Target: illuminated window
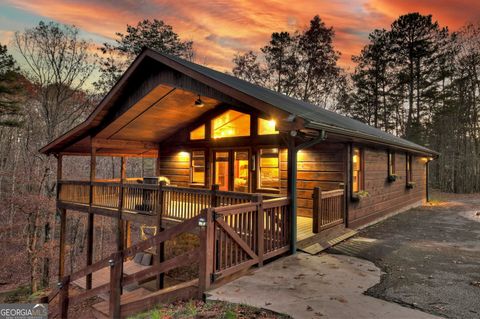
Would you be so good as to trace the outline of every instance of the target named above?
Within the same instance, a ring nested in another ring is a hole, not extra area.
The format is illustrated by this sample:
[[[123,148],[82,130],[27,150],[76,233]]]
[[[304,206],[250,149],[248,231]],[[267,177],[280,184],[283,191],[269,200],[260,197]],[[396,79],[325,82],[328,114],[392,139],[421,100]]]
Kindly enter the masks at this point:
[[[280,189],[280,178],[279,159],[278,148],[270,148],[268,149],[261,149],[259,153],[259,188],[266,189]]]
[[[205,139],[205,125],[201,125],[201,126],[195,129],[190,132],[190,140],[200,140]]]
[[[362,169],[363,164],[362,151],[358,148],[353,148],[352,163],[352,192],[357,193],[355,192],[359,192],[364,189],[363,188],[363,167]]]
[[[233,110],[230,110],[217,117],[212,120],[212,137],[216,139],[219,138],[233,137],[246,136],[250,136],[250,115],[238,112]]]
[[[408,183],[413,182],[412,167],[412,155],[408,154],[406,154],[406,182]]]
[[[258,135],[264,135],[279,134],[279,131],[276,130],[276,124],[275,120],[267,120],[260,118],[258,120]]]
[[[235,151],[234,154],[234,191],[241,192],[249,192],[249,151]]]
[[[203,151],[194,151],[193,153],[192,151],[191,170],[191,182],[195,184],[205,185],[205,152]]]
[[[388,156],[388,173],[390,176],[395,175],[395,153],[391,151],[389,151]]]

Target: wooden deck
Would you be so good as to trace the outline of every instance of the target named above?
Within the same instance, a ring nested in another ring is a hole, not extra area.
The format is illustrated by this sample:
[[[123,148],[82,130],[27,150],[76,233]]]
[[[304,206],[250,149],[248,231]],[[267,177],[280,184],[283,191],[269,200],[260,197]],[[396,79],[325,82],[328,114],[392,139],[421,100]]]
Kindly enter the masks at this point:
[[[106,267],[97,271],[92,274],[92,288],[95,288],[110,282],[110,267]],[[145,266],[137,264],[132,260],[124,262],[123,268],[123,272],[124,276],[128,276],[143,270],[152,267],[150,266]],[[86,276],[76,280],[72,283],[81,288],[86,289]]]
[[[301,241],[307,238],[311,237],[315,235],[312,230],[313,230],[313,222],[312,218],[308,217],[304,217],[298,216],[297,219],[297,241]]]

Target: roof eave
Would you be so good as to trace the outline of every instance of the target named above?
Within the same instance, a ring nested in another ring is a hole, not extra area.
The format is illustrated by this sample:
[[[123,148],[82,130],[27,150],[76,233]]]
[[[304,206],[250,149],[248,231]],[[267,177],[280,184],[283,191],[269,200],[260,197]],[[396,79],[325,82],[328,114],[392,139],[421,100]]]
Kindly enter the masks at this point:
[[[396,148],[424,155],[429,155],[434,157],[438,157],[441,153],[423,147],[417,148],[408,147],[404,145],[390,141],[371,135],[356,131],[346,129],[322,123],[312,121],[308,121],[305,126],[312,129],[319,129],[324,130],[328,132],[348,137],[359,138],[377,144],[381,144],[387,146],[392,146]]]

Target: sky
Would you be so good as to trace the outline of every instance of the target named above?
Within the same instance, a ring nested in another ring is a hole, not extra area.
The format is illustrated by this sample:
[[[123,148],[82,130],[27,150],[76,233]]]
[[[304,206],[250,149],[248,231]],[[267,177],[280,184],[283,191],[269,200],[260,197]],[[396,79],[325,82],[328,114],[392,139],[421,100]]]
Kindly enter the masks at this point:
[[[338,64],[347,69],[352,69],[351,56],[359,53],[361,49],[368,41],[368,34],[376,28],[388,28],[392,21],[400,15],[410,12],[429,14],[443,26],[447,26],[452,30],[456,30],[466,23],[480,23],[480,0],[300,0],[294,1],[266,0],[84,0],[0,0],[0,43],[7,45],[14,33],[36,25],[41,20],[52,20],[62,23],[75,25],[82,30],[82,36],[99,44],[113,41],[116,32],[125,32],[126,24],[136,24],[139,20],[157,18],[171,25],[183,40],[193,40],[197,63],[203,64],[221,71],[231,70],[234,54],[258,49],[267,43],[272,32],[302,30],[307,27],[311,18],[317,13],[327,25],[333,27],[336,33],[334,41],[335,49],[343,53]]]

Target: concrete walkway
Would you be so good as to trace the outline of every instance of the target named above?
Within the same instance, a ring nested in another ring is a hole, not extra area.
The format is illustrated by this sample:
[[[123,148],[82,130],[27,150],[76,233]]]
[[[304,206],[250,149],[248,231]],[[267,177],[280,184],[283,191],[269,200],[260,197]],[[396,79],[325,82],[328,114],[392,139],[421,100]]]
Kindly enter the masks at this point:
[[[246,304],[290,315],[294,318],[331,318],[346,319],[350,318],[361,319],[387,318],[392,319],[429,319],[438,317],[396,304],[364,295],[363,291],[380,282],[381,271],[371,262],[353,257],[324,254],[313,256],[302,253],[292,256],[288,256],[256,270],[250,275],[244,276],[232,282],[210,292],[209,300],[221,300],[236,303]]]

